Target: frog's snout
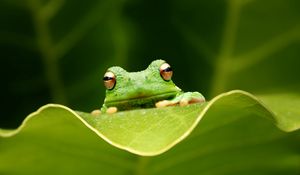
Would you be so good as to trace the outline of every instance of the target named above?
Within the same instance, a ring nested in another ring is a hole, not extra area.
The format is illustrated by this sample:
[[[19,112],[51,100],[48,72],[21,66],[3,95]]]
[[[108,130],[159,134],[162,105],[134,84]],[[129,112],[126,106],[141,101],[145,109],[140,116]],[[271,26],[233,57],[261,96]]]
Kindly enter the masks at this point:
[[[148,96],[147,95],[147,93],[145,93],[145,89],[143,88],[141,88],[137,89],[136,93],[137,91],[136,96],[140,98]]]

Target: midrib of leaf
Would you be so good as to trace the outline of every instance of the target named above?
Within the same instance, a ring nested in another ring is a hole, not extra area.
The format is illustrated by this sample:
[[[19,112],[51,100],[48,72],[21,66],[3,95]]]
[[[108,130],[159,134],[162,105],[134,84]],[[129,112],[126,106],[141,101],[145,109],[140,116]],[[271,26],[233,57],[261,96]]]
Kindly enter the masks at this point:
[[[78,23],[72,31],[71,31],[55,45],[55,50],[57,57],[61,58],[73,48],[87,33],[101,21],[103,20],[109,15],[110,22],[113,33],[112,39],[114,48],[114,55],[112,60],[116,61],[120,65],[118,66],[126,65],[128,58],[128,49],[130,42],[128,45],[128,34],[126,34],[126,28],[122,27],[121,12],[126,1],[116,1],[112,3],[112,1],[99,1]],[[100,74],[99,70],[96,70],[83,77],[83,79],[79,79],[66,88],[70,95],[70,98],[74,98],[74,94],[77,94],[79,91],[84,94],[92,89],[92,86],[87,87],[85,86],[88,82],[90,85],[93,80],[98,79]]]
[[[116,60],[120,65],[121,66],[125,66],[125,65],[128,61],[127,62],[128,56],[128,52],[129,48],[128,40],[126,32],[126,28],[122,26],[123,22],[122,20],[122,16],[121,12],[123,7],[122,5],[124,4],[118,4],[117,7],[112,15],[112,20],[110,21],[112,26],[113,33],[114,33],[112,37],[114,44],[114,50],[115,48],[114,56],[114,60]]]
[[[231,59],[235,43],[236,32],[239,18],[239,14],[241,9],[241,2],[237,0],[229,0],[227,1],[228,5],[227,13],[224,25],[223,37],[221,41],[219,54],[216,59],[216,65],[215,63],[214,74],[212,80],[211,91],[210,95],[211,97],[224,91],[228,79],[230,75],[230,67]]]
[[[300,41],[300,26],[298,25],[284,33],[264,43],[250,51],[249,51],[244,54],[233,57],[233,53],[235,44],[235,40],[240,12],[243,6],[256,0],[250,0],[242,2],[238,0],[228,0],[228,6],[227,15],[225,21],[223,34],[223,38],[221,42],[220,50],[219,54],[216,59],[215,70],[214,75],[212,79],[211,91],[210,96],[212,97],[226,90],[226,85],[231,75],[235,74],[240,71],[258,63],[264,59],[268,59],[270,55],[286,47],[292,43]]]
[[[42,7],[41,6],[40,12],[42,16],[44,16],[45,19],[49,20],[55,16],[57,12],[61,9],[65,2],[65,0],[51,0],[48,4]]]
[[[68,103],[65,94],[65,88],[62,79],[60,71],[59,64],[60,59],[74,47],[88,32],[92,28],[99,23],[100,20],[104,18],[111,8],[112,4],[116,4],[110,1],[100,2],[80,21],[78,25],[65,36],[57,43],[53,43],[52,38],[51,32],[49,26],[49,22],[56,14],[60,10],[63,5],[65,1],[63,0],[53,0],[49,1],[47,5],[42,5],[40,0],[28,0],[28,5],[32,13],[33,19],[34,24],[36,29],[38,45],[45,68],[45,72],[49,85],[50,92],[52,97],[52,100],[57,103],[66,104]],[[115,56],[120,59],[124,58],[126,47],[123,46],[127,44],[123,44],[121,45],[117,45],[117,52],[122,50],[122,58],[120,54]],[[99,11],[103,13],[99,16]]]
[[[52,97],[55,102],[63,104],[67,104],[67,100],[66,98],[62,81],[60,71],[58,64],[59,60],[54,50],[52,38],[49,27],[49,18],[46,14],[50,13],[43,13],[43,9],[48,5],[42,6],[41,1],[37,0],[28,0],[28,4],[30,9],[32,13],[33,21],[36,30],[37,40],[40,50],[41,56],[43,60],[45,69],[45,73],[49,84],[50,92]],[[53,4],[52,1],[56,1],[58,0],[53,0],[48,3],[51,5]],[[53,11],[52,16],[54,15]],[[57,4],[57,8],[59,7]]]
[[[149,173],[147,171],[148,168],[147,167],[149,163],[150,157],[138,156],[135,170],[135,174],[138,175],[148,175]]]
[[[183,23],[179,23],[176,27],[180,30],[178,31],[185,37],[183,38],[187,40],[187,42],[191,43],[191,46],[194,47],[199,54],[200,55],[204,55],[203,59],[209,64],[212,65],[215,63],[214,58],[216,58],[217,56],[215,52],[212,48],[208,47],[207,43],[194,31],[192,30]],[[227,37],[225,42],[225,36],[229,30],[228,31],[227,29],[225,33],[225,27],[224,26],[223,37],[223,45],[222,43],[223,49],[219,49],[221,50],[225,50],[225,43],[226,43],[230,40],[233,41],[232,39],[228,39]],[[245,5],[254,1],[256,0],[244,0],[241,2],[230,2],[233,3],[239,3],[239,5]],[[229,27],[229,21],[228,16],[230,15],[227,15],[227,23],[228,28],[233,28],[231,27],[233,26]],[[218,56],[218,60],[219,59],[221,58],[221,54],[219,54]],[[230,1],[234,1],[236,0],[232,0]]]

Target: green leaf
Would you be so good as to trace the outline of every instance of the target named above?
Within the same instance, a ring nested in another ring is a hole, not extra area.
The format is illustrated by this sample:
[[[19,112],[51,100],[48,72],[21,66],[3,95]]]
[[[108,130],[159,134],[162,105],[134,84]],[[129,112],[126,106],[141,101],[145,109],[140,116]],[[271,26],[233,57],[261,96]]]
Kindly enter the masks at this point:
[[[185,107],[170,107],[158,109],[144,109],[120,112],[113,114],[103,114],[96,116],[81,112],[76,112],[64,106],[52,104],[44,106],[37,111],[28,116],[21,126],[15,130],[0,130],[0,173],[7,174],[14,174],[55,173],[64,174],[72,172],[76,174],[89,173],[101,171],[116,174],[129,172],[156,174],[183,174],[197,172],[201,172],[209,174],[239,174],[261,172],[267,173],[278,172],[293,174],[300,171],[299,162],[300,158],[299,145],[300,132],[295,130],[300,129],[300,111],[294,106],[299,106],[300,97],[295,95],[276,95],[262,96],[263,103],[247,92],[237,90],[219,95],[207,103],[190,105]],[[134,154],[116,148],[120,148],[139,155],[160,156],[135,158]],[[291,133],[285,133],[276,128],[274,124],[284,131],[295,131]],[[211,168],[218,165],[219,169]],[[287,102],[284,106],[281,102]],[[38,166],[32,166],[38,163]]]

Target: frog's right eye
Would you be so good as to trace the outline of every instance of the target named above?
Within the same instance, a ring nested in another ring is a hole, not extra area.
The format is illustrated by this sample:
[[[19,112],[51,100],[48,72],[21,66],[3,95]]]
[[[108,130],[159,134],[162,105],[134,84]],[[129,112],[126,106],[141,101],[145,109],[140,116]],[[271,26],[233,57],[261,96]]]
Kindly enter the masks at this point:
[[[104,75],[103,79],[105,87],[109,90],[112,90],[114,87],[116,83],[116,79],[114,74],[111,72],[106,72]]]
[[[171,66],[167,63],[163,63],[160,67],[160,74],[162,78],[166,81],[167,81],[171,80],[173,72]]]

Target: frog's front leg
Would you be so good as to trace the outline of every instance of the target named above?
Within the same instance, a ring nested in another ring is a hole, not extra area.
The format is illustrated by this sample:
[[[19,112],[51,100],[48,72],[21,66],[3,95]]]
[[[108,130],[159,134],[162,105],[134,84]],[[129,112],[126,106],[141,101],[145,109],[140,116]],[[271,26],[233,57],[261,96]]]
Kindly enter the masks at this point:
[[[205,102],[205,98],[204,97],[201,93],[197,92],[187,92],[176,96],[174,99],[170,100],[164,100],[160,101],[155,104],[157,108],[159,108],[167,106],[173,106],[177,104],[179,104],[181,106],[185,106],[189,104],[196,103],[200,103]]]

